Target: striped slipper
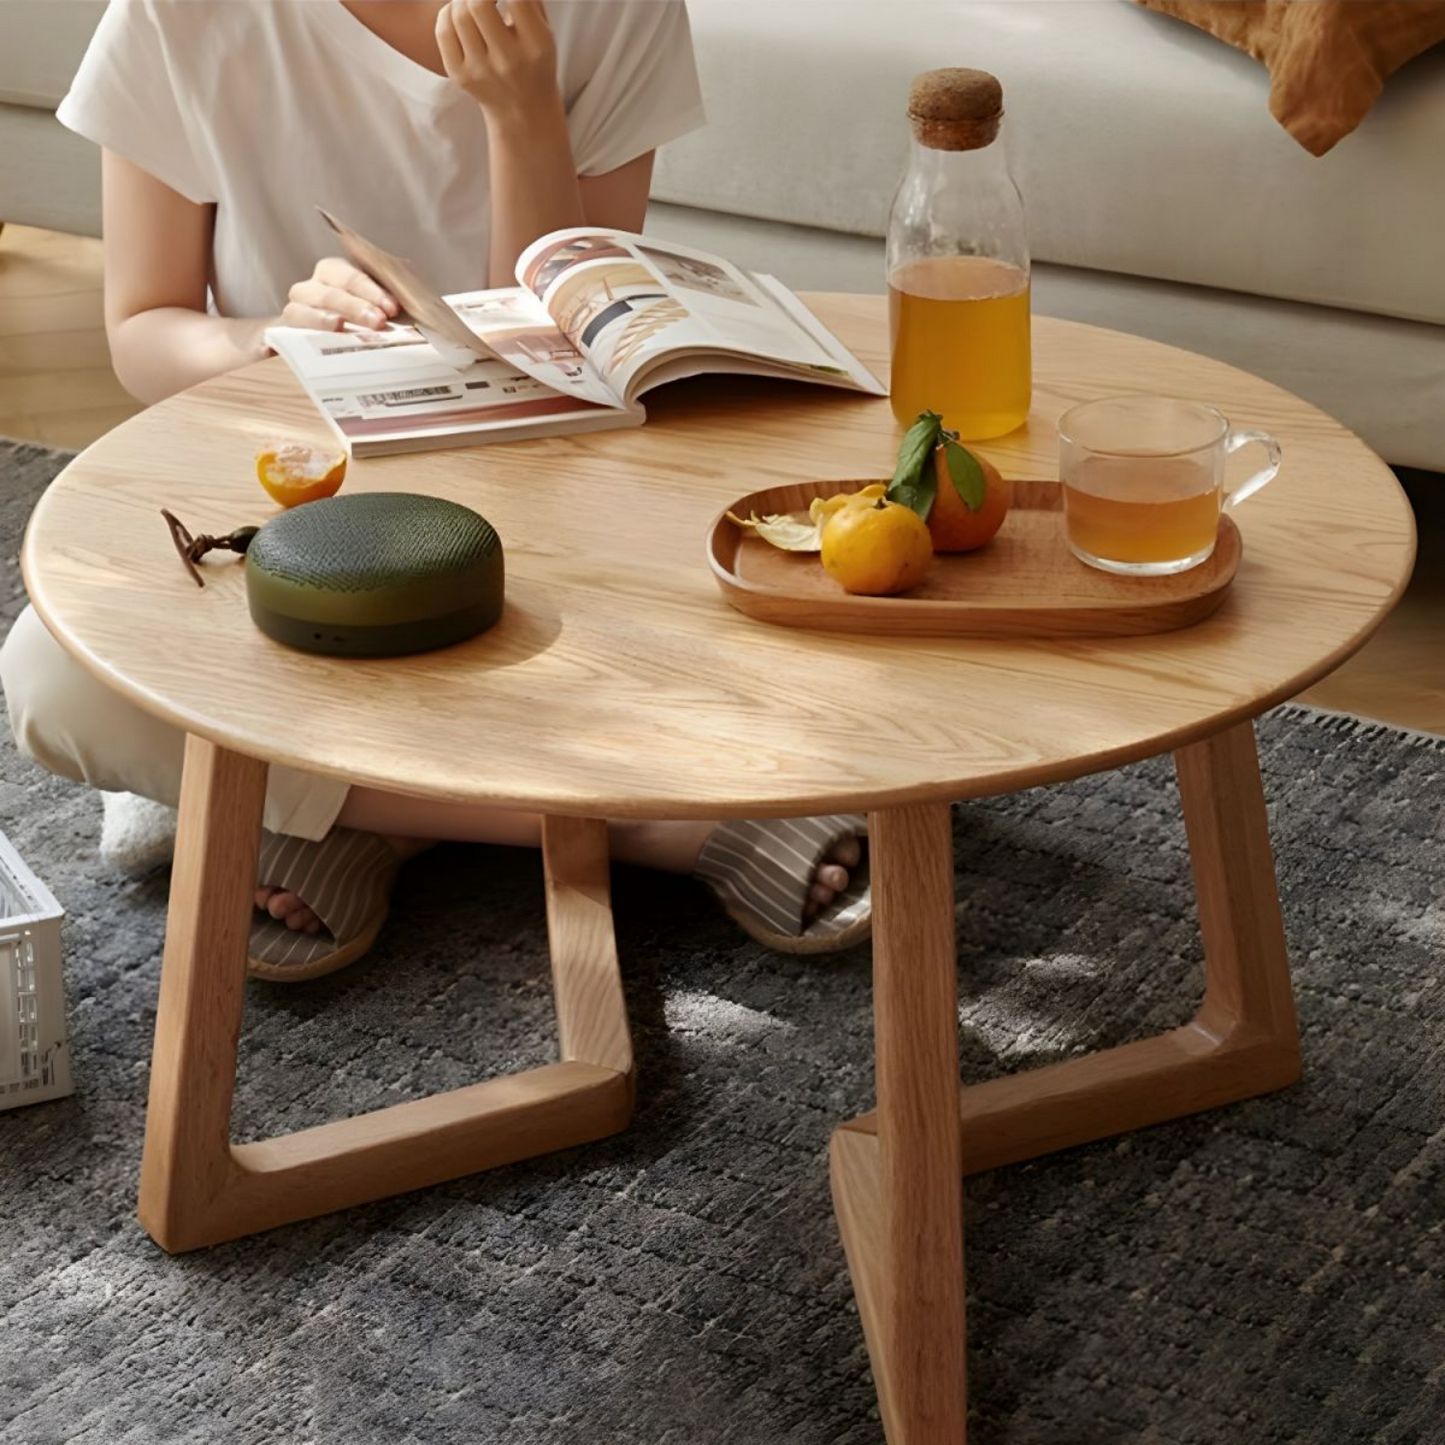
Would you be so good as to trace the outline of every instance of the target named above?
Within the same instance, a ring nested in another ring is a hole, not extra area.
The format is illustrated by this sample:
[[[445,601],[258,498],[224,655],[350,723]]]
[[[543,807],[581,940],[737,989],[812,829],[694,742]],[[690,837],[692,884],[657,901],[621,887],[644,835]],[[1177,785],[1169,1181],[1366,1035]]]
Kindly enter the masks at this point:
[[[867,938],[871,931],[871,902],[866,855],[850,872],[850,886],[817,916],[804,921],[810,891],[818,866],[840,841],[851,836],[866,837],[867,823],[865,815],[830,815],[811,818],[731,821],[718,824],[704,844],[695,870],[719,898],[730,915],[755,939],[778,951],[801,955],[843,950]]]
[[[379,836],[336,827],[322,841],[314,842],[263,831],[256,876],[261,885],[294,891],[322,921],[323,931],[315,935],[297,931],[257,909],[250,937],[248,972],[253,976],[273,981],[297,982],[335,972],[360,958],[372,945],[388,913],[392,884],[403,859]]]

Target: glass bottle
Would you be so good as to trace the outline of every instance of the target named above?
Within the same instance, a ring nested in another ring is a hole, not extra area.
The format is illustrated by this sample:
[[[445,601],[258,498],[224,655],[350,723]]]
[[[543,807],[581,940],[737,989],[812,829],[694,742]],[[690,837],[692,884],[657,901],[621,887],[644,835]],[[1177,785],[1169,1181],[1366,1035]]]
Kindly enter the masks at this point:
[[[913,130],[908,164],[890,210],[887,245],[892,355],[891,397],[896,418],[907,427],[926,409],[942,413],[945,425],[967,440],[1004,435],[1024,423],[1031,402],[1030,267],[1023,204],[997,139],[1003,113],[1001,85],[990,73],[967,69],[940,69],[919,75],[910,92],[909,115]]]

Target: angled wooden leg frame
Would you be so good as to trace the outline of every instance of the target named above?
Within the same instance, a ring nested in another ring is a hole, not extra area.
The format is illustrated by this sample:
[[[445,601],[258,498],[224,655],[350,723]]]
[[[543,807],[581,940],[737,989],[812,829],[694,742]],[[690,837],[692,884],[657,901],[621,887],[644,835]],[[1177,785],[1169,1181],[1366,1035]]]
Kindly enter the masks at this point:
[[[1245,723],[1175,753],[1206,959],[1205,998],[1194,1020],[1161,1036],[959,1090],[951,842],[946,805],[912,806],[870,816],[870,853],[874,893],[875,996],[878,1109],[837,1129],[830,1146],[833,1196],[890,1445],[960,1445],[966,1434],[961,1176],[1279,1089],[1299,1078],[1300,1060],[1294,1006],[1252,725]]]
[[[599,1138],[622,1130],[633,1113],[633,1062],[612,927],[606,822],[549,817],[543,831],[548,923],[562,1062],[258,1143],[232,1145],[230,1123],[266,765],[191,736],[187,749],[160,993],[140,1189],[139,1219],[155,1240],[170,1252],[189,1250]]]

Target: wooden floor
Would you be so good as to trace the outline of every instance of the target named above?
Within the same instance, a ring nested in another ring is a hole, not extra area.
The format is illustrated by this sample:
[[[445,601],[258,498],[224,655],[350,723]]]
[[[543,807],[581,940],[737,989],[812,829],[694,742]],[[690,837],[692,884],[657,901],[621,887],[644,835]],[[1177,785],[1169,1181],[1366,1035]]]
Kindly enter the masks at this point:
[[[58,448],[80,448],[141,409],[125,392],[111,370],[102,317],[100,242],[8,225],[0,236],[0,435],[43,443]]]
[[[111,373],[102,322],[100,242],[12,226],[0,233],[0,435],[78,450],[138,410]],[[1445,734],[1445,476],[1419,473],[1403,477],[1421,524],[1420,554],[1413,582],[1400,606],[1360,654],[1300,699],[1318,706],[1364,715],[1400,725]]]

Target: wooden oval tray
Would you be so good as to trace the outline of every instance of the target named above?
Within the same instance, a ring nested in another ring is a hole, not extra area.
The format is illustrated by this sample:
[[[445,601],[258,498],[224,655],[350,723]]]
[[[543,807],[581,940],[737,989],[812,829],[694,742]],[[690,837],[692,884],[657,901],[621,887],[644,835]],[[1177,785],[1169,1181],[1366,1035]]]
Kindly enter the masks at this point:
[[[849,595],[824,571],[817,553],[784,553],[720,515],[708,535],[708,555],[712,570],[729,604],[753,618],[780,625],[871,634],[992,636],[1097,636],[1146,634],[1182,628],[1204,619],[1219,606],[1237,570],[1243,547],[1238,529],[1229,517],[1222,517],[1216,549],[1208,561],[1184,573],[1160,577],[1122,577],[1086,565],[1070,553],[1064,533],[1061,487],[1052,481],[1015,480],[1013,505],[1003,528],[986,548],[966,554],[937,554],[925,582],[903,595],[877,598]],[[812,499],[860,489],[864,481],[832,481],[786,485],[750,493],[726,509],[743,517],[793,513],[805,518]]]

